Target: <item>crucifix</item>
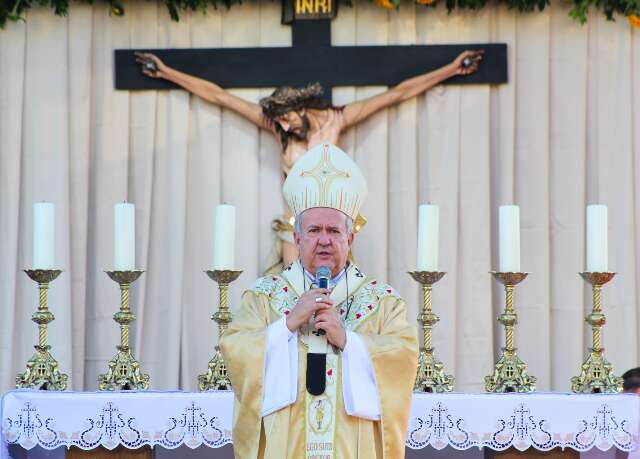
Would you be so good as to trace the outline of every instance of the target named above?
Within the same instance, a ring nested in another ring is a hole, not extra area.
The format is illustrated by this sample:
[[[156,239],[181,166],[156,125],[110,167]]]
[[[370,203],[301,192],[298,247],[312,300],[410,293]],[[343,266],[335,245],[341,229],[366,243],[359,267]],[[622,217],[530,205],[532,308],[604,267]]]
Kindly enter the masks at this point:
[[[272,131],[282,147],[281,164],[284,179],[300,156],[320,142],[338,143],[341,132],[359,123],[378,111],[411,98],[438,84],[498,84],[507,82],[507,44],[398,45],[384,46],[332,46],[330,18],[335,16],[337,5],[334,0],[283,0],[283,22],[292,24],[292,46],[256,48],[126,50],[115,50],[115,89],[130,90],[183,88],[210,102],[237,112],[261,128]],[[293,212],[286,208],[284,214],[274,220],[272,225],[278,246],[274,252],[280,254],[280,258],[269,260],[267,272],[277,272],[298,257],[293,236],[294,228]],[[367,85],[392,86],[387,92],[337,108],[332,103],[332,88],[340,86],[362,86]],[[240,98],[225,90],[229,88],[261,88],[277,87],[276,91],[256,104]],[[353,225],[356,233],[366,220],[359,217]],[[316,8],[309,17],[301,18],[304,8],[312,9]]]

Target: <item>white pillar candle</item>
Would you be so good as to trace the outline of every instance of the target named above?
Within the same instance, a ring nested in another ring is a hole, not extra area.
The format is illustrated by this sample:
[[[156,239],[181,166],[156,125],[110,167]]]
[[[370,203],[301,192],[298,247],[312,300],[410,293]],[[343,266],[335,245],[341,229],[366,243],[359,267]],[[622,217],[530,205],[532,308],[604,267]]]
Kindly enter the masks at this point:
[[[123,202],[114,205],[114,270],[121,271],[128,271],[135,270],[135,204]]]
[[[417,271],[438,271],[439,210],[437,205],[428,204],[419,206],[418,231],[417,266]]]
[[[236,210],[233,205],[221,204],[216,207],[215,216],[214,251],[214,270],[233,270],[235,267],[234,253],[235,255],[235,230]]]
[[[515,205],[505,205],[499,207],[499,272],[520,272],[520,230],[519,207]]]
[[[55,211],[53,203],[45,202],[36,202],[33,207],[33,269],[53,269],[55,262]]]
[[[587,205],[587,272],[608,272],[608,229],[607,206],[603,205]]]

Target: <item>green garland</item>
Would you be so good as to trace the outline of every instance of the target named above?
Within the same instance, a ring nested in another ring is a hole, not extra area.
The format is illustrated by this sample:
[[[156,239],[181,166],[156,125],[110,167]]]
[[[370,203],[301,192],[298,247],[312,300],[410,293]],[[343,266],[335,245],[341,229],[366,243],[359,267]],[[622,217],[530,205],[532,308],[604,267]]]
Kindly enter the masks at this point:
[[[608,20],[613,20],[615,14],[626,16],[640,16],[640,0],[571,0],[573,7],[568,15],[581,23],[586,23],[590,7],[602,11]],[[24,20],[24,15],[27,10],[34,6],[50,7],[57,16],[66,16],[69,8],[69,0],[0,0],[0,28],[4,27],[8,21],[15,21]],[[242,0],[163,0],[172,19],[178,22],[180,12],[191,10],[195,11],[206,12],[209,7],[217,8],[221,6],[230,7],[236,3],[241,3]],[[550,4],[550,0],[494,0],[497,4],[502,3],[513,9],[523,12],[542,11]],[[433,0],[433,2],[423,7],[434,7],[443,2],[450,13],[457,9],[477,10],[486,6],[488,0]],[[104,0],[108,3],[111,14],[121,16],[125,13],[124,0]],[[386,0],[397,9],[404,3],[416,0]],[[337,0],[342,4],[352,7],[352,0]],[[94,0],[75,0],[88,4],[93,4]]]

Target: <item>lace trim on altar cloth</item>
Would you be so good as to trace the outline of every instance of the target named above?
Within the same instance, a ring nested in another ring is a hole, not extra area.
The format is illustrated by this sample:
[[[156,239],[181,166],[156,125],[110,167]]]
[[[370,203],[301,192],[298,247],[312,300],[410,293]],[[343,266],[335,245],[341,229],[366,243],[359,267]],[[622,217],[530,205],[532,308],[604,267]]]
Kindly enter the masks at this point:
[[[638,433],[630,430],[632,426],[629,420],[618,418],[612,409],[606,404],[599,405],[590,418],[577,420],[575,432],[562,434],[555,431],[552,420],[537,417],[525,403],[520,403],[513,411],[503,418],[498,418],[496,430],[480,432],[467,430],[464,417],[458,417],[458,413],[451,412],[443,402],[437,402],[426,416],[413,418],[408,433],[407,446],[413,449],[420,449],[430,446],[438,450],[448,447],[463,450],[475,447],[501,451],[512,447],[522,451],[532,447],[538,450],[547,451],[556,448],[569,448],[579,451],[586,451],[595,447],[603,451],[614,447],[623,451],[633,451],[638,443]]]
[[[233,395],[232,391],[215,391],[203,393],[170,392],[94,393],[52,392],[17,390],[5,394],[0,405],[3,443],[30,449],[39,446],[45,449],[74,446],[87,450],[102,446],[111,450],[121,445],[133,449],[146,445],[173,449],[184,445],[194,449],[201,446],[216,448],[232,443]],[[521,394],[430,394],[414,393],[408,430],[407,447],[419,450],[428,446],[439,450],[448,447],[463,450],[475,447],[502,450],[512,447],[521,450],[532,448],[544,451],[559,447],[585,451],[595,448],[605,451],[613,447],[623,451],[632,451],[636,449],[640,427],[640,398],[632,395]]]
[[[219,419],[194,402],[185,407],[183,411],[166,418],[165,428],[158,430],[148,430],[147,426],[141,425],[135,416],[131,416],[123,407],[109,401],[92,417],[78,420],[78,429],[73,431],[58,431],[54,417],[43,416],[36,405],[27,401],[20,411],[9,417],[3,419],[3,440],[8,444],[17,444],[28,450],[38,446],[49,450],[64,446],[68,448],[74,445],[86,451],[101,446],[111,450],[121,445],[130,449],[136,449],[146,445],[174,449],[184,445],[193,449],[203,446],[218,448],[232,443],[230,430],[221,428]]]

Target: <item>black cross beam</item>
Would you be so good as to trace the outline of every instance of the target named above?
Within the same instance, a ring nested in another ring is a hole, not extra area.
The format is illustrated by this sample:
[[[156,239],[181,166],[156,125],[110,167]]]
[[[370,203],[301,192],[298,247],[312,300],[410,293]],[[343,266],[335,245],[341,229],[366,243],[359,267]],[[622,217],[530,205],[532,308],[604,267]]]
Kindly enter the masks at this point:
[[[507,82],[507,44],[394,45],[388,46],[331,46],[330,20],[308,21],[295,21],[292,26],[292,47],[186,49],[120,49],[115,51],[115,87],[122,90],[171,89],[178,86],[165,80],[149,78],[142,74],[139,64],[135,64],[134,51],[150,51],[156,54],[168,65],[182,71],[214,82],[224,88],[257,88],[287,86],[301,87],[314,82],[321,82],[330,101],[332,87],[374,85],[393,86],[408,78],[433,70],[450,62],[465,49],[485,49],[485,55],[478,71],[471,75],[448,79],[446,84],[498,84]]]

